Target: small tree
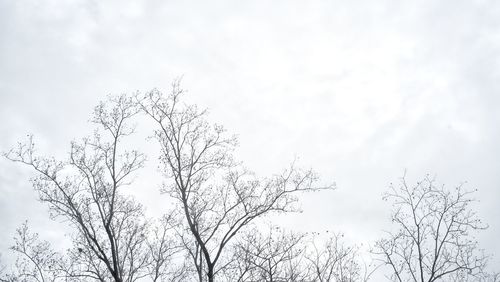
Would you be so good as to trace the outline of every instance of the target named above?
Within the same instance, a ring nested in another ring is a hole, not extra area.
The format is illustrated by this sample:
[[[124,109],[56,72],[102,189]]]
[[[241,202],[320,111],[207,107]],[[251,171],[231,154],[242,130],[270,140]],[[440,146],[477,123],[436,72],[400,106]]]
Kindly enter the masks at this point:
[[[175,198],[184,219],[185,229],[179,232],[184,239],[184,244],[192,258],[200,281],[214,281],[215,274],[221,269],[218,263],[224,256],[224,251],[232,239],[243,229],[255,220],[272,212],[285,212],[296,211],[297,192],[323,189],[315,187],[317,177],[311,170],[299,170],[293,165],[281,174],[268,178],[260,179],[233,160],[232,154],[237,142],[235,137],[227,135],[220,125],[212,125],[205,119],[206,111],[198,110],[196,106],[182,104],[181,99],[183,92],[176,81],[171,92],[168,96],[155,89],[137,100],[144,111],[156,125],[155,136],[161,147],[161,160],[164,166],[163,170],[168,179],[163,191]],[[190,239],[181,233],[190,233]]]
[[[173,214],[169,214],[163,216],[158,224],[152,230],[150,239],[147,243],[148,253],[151,262],[148,266],[149,276],[153,282],[162,281],[169,281],[173,282],[178,281],[182,281],[186,276],[186,264],[184,263],[177,266],[174,262],[175,259],[180,259],[175,256],[183,251],[182,245],[175,240],[175,227],[178,222],[173,216]]]
[[[308,270],[304,263],[305,244],[304,239],[306,235],[283,230],[282,228],[275,226],[270,226],[267,232],[258,232],[254,230],[248,232],[235,244],[234,257],[233,263],[228,272],[229,281],[246,281],[251,282],[264,281],[269,282],[290,281],[307,281],[308,274]]]
[[[404,176],[398,186],[391,185],[390,190],[383,198],[392,202],[394,209],[392,216],[392,221],[399,229],[395,232],[389,232],[387,238],[378,241],[374,252],[379,255],[382,262],[390,266],[392,270],[391,279],[398,281],[430,282],[439,280],[456,281],[467,281],[477,279],[482,276],[487,259],[483,253],[478,247],[478,243],[474,237],[475,232],[487,228],[481,221],[470,206],[474,201],[471,197],[473,191],[467,191],[461,184],[453,190],[448,190],[443,186],[436,186],[434,178],[427,177],[413,186],[408,185]]]
[[[312,238],[308,244],[305,256],[308,262],[307,266],[309,270],[309,281],[328,282],[333,282],[368,281],[371,276],[377,268],[369,264],[364,263],[360,256],[357,246],[348,246],[343,241],[344,234],[334,233],[321,243],[317,242],[317,237],[320,233],[313,233]]]

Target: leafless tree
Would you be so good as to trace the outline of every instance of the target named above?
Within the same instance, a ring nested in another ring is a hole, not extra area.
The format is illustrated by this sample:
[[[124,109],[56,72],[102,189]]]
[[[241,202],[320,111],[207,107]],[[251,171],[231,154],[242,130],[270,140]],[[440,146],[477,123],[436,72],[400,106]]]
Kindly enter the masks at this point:
[[[237,143],[235,137],[227,135],[222,126],[209,124],[206,119],[206,111],[200,110],[195,106],[182,104],[181,97],[183,93],[176,81],[170,94],[165,95],[156,89],[137,99],[142,109],[156,124],[155,136],[161,146],[161,160],[164,165],[164,172],[167,178],[163,191],[175,198],[183,215],[185,228],[191,236],[184,241],[189,253],[196,262],[195,266],[200,281],[213,281],[216,274],[226,263],[218,263],[224,255],[224,251],[232,239],[243,229],[257,219],[272,212],[288,212],[296,210],[296,192],[319,190],[315,186],[318,177],[310,170],[301,170],[292,165],[281,174],[268,178],[260,179],[233,160],[232,153]]]
[[[171,213],[162,217],[158,225],[153,228],[151,237],[147,244],[148,249],[151,262],[148,266],[150,277],[153,282],[162,281],[171,281],[169,282],[182,281],[186,276],[186,267],[184,262],[178,265],[173,261],[175,260],[184,259],[177,257],[183,249],[181,244],[175,240],[175,233],[174,229],[179,220],[173,218],[173,213]]]
[[[481,221],[470,206],[474,201],[471,197],[473,191],[467,191],[461,184],[453,190],[448,190],[443,186],[436,186],[434,178],[427,177],[413,186],[407,183],[404,176],[398,186],[391,185],[390,190],[383,198],[392,202],[394,209],[391,221],[399,228],[396,232],[388,233],[388,237],[377,242],[374,252],[379,255],[383,263],[389,265],[392,270],[391,278],[396,281],[430,282],[435,281],[480,281],[487,259],[483,253],[478,247],[478,243],[474,237],[475,232],[487,228]]]
[[[305,242],[304,239],[306,235],[283,230],[282,228],[275,226],[271,226],[267,232],[259,232],[255,230],[245,232],[244,236],[235,244],[234,257],[233,264],[227,270],[228,281],[246,281],[251,282],[264,281],[268,282],[297,281],[308,281],[308,270],[304,263]]]
[[[32,138],[6,154],[8,159],[28,165],[37,172],[37,177],[32,180],[41,201],[47,203],[53,217],[69,221],[78,231],[74,238],[76,246],[70,251],[71,267],[70,275],[103,281],[130,282],[148,275],[149,255],[146,241],[149,223],[145,219],[142,206],[123,191],[131,183],[134,172],[143,167],[144,155],[135,150],[123,150],[122,139],[133,133],[134,129],[130,121],[138,112],[136,105],[129,97],[110,97],[109,101],[96,107],[92,121],[99,126],[92,137],[86,138],[80,143],[72,142],[69,160],[63,162],[37,156]]]
[[[329,282],[343,282],[360,281],[367,282],[376,269],[376,267],[366,262],[362,259],[356,246],[347,246],[342,240],[345,235],[338,233],[334,233],[328,232],[328,237],[321,243],[318,242],[319,233],[313,233],[305,255],[308,262],[310,277],[308,281]]]
[[[265,281],[306,281],[329,282],[366,282],[377,268],[372,265],[364,264],[357,247],[345,245],[342,234],[328,232],[321,234],[315,232],[303,234],[298,233],[275,226],[271,226],[270,230],[262,232],[262,228],[246,232],[234,245],[232,262],[224,271],[224,281],[244,281],[248,282]]]

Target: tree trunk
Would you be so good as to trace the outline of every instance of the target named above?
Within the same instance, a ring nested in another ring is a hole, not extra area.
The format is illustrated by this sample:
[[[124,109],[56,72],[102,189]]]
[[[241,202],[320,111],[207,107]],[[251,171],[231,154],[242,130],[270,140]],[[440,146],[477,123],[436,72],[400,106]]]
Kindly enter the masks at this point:
[[[214,274],[213,267],[209,267],[207,275],[208,277],[208,282],[214,282]]]

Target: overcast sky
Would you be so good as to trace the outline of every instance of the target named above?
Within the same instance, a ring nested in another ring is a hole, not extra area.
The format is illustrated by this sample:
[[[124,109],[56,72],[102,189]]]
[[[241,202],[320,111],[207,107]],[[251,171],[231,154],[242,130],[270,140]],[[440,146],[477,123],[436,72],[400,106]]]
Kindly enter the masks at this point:
[[[355,242],[368,244],[379,238],[383,229],[389,228],[389,207],[381,199],[381,194],[407,170],[409,182],[415,182],[427,173],[437,176],[437,181],[451,187],[466,181],[469,188],[478,188],[478,213],[491,227],[480,235],[482,246],[497,256],[493,262],[500,265],[500,112],[500,1],[335,1],[331,0],[285,1],[178,1],[0,0],[0,150],[5,151],[28,133],[35,135],[42,152],[63,156],[68,150],[69,142],[90,132],[88,120],[93,107],[107,95],[149,90],[156,87],[167,91],[172,80],[182,75],[189,101],[210,109],[211,117],[239,136],[238,157],[251,169],[264,176],[278,171],[297,156],[301,165],[314,168],[324,180],[337,182],[338,191],[307,196],[302,203],[304,213],[283,219],[285,225],[293,225],[302,230],[341,230]],[[28,179],[31,174],[27,168],[0,159],[0,252],[5,253],[17,226],[27,218],[35,230],[43,233],[43,238],[58,242],[61,228],[47,218],[46,208],[37,201]],[[151,185],[137,194],[151,211],[164,203],[153,180]]]

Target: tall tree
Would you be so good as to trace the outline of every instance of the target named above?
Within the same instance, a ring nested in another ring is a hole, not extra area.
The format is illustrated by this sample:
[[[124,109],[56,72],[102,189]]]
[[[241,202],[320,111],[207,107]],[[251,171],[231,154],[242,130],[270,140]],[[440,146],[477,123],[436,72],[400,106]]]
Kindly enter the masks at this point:
[[[94,135],[85,139],[81,142],[72,142],[68,161],[63,161],[37,156],[32,136],[27,143],[20,143],[18,147],[7,153],[6,157],[14,161],[23,163],[34,169],[37,175],[32,181],[41,201],[49,205],[51,216],[69,221],[76,229],[75,246],[72,252],[73,268],[79,270],[75,275],[103,281],[113,281],[118,282],[135,281],[147,274],[148,257],[146,244],[148,224],[145,219],[142,206],[122,191],[131,183],[134,172],[143,167],[144,155],[135,150],[127,151],[122,148],[122,140],[135,131],[129,122],[139,111],[130,97],[113,97],[96,107],[92,121],[99,126]]]
[[[273,212],[287,212],[296,211],[297,192],[324,189],[316,186],[317,176],[310,170],[301,170],[292,165],[282,173],[268,178],[259,178],[234,161],[232,154],[237,142],[235,136],[229,136],[221,126],[208,123],[206,119],[206,110],[199,110],[195,105],[186,105],[181,100],[183,92],[177,81],[173,86],[172,92],[166,95],[156,89],[137,99],[142,109],[156,125],[155,136],[161,147],[161,159],[167,180],[163,190],[176,199],[184,219],[185,229],[191,237],[184,236],[185,245],[193,260],[200,281],[214,281],[215,275],[225,264],[219,262],[224,256],[224,251],[232,240],[239,232],[259,218]]]
[[[435,281],[476,281],[483,276],[487,258],[479,248],[478,243],[474,236],[477,231],[487,228],[470,206],[474,201],[472,197],[473,191],[468,191],[461,185],[452,190],[436,185],[435,180],[428,176],[414,185],[409,185],[403,176],[398,186],[391,185],[390,190],[383,198],[392,202],[394,209],[392,216],[392,222],[398,228],[396,232],[389,232],[386,238],[377,242],[375,252],[385,264],[389,265],[392,271],[391,279],[398,281],[430,282]]]

